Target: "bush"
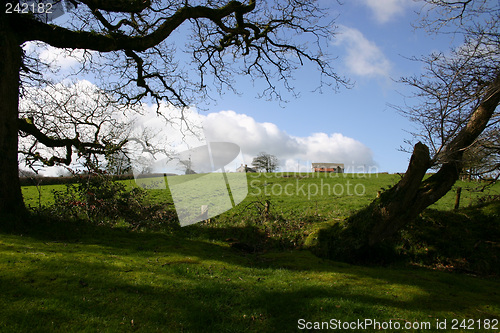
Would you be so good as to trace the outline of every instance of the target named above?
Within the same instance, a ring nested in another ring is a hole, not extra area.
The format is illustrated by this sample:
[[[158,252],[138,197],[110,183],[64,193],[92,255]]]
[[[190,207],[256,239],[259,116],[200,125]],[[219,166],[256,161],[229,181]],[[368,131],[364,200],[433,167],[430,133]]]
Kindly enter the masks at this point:
[[[131,189],[121,182],[115,181],[113,177],[101,172],[95,172],[91,174],[74,176],[72,184],[66,184],[66,190],[53,191],[55,204],[47,208],[51,215],[55,217],[86,220],[96,224],[116,225],[121,224],[137,229],[141,228],[156,229],[170,229],[179,227],[175,212],[166,205],[152,204],[148,202],[147,192],[141,188],[135,187]]]
[[[417,219],[402,230],[399,251],[402,255],[406,256],[413,262],[421,265],[444,270],[461,271],[484,275],[500,275],[500,269],[500,219],[500,201],[492,201],[485,204],[456,211],[440,211],[428,209]]]
[[[193,226],[188,229],[191,236],[197,233],[210,239],[215,239],[236,241],[246,244],[252,248],[257,252],[271,250],[287,250],[303,248],[305,241],[308,236],[316,227],[318,222],[324,223],[328,218],[317,214],[316,212],[308,210],[295,209],[283,211],[276,203],[270,200],[258,199],[246,203],[235,209],[208,220],[198,226]]]

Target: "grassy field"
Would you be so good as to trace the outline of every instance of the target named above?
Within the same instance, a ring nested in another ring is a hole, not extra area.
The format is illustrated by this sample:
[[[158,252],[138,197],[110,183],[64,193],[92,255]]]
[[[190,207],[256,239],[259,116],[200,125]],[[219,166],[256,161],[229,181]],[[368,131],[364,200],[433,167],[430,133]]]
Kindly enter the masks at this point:
[[[376,197],[378,191],[382,191],[389,188],[397,183],[402,176],[395,174],[324,174],[302,173],[298,174],[279,173],[275,174],[248,174],[248,195],[245,201],[235,210],[237,211],[247,202],[269,199],[276,204],[276,208],[288,211],[295,209],[302,210],[316,210],[334,214],[339,217],[345,217],[368,204]],[[481,191],[485,183],[458,181],[450,192],[431,207],[440,210],[452,210],[455,202],[455,191],[456,187],[462,187],[462,193],[461,206],[469,206],[476,203],[478,198],[488,195],[500,195],[500,183]],[[26,186],[22,187],[24,197],[27,204],[33,207],[52,204],[53,200],[52,191],[64,189],[64,185],[47,185],[38,187],[32,186]],[[151,199],[156,202],[172,201],[170,191],[162,189],[164,183],[162,178],[147,180],[141,179],[138,183],[149,189]],[[130,186],[138,186],[134,180],[122,181]],[[180,176],[179,178],[190,177],[195,178],[199,175]],[[177,177],[168,177],[172,180]]]
[[[329,328],[342,328],[343,323],[371,320],[393,327],[379,330],[363,325],[361,331],[406,331],[420,332],[445,331],[500,331],[500,284],[497,278],[447,272],[401,263],[385,267],[360,267],[317,258],[305,249],[303,242],[315,229],[343,218],[370,202],[378,192],[397,183],[399,175],[342,175],[338,177],[278,174],[274,175],[249,175],[249,196],[235,208],[206,222],[171,231],[141,229],[133,231],[125,225],[112,226],[34,217],[28,225],[18,225],[13,221],[4,221],[0,239],[0,332],[271,332],[314,331],[315,323],[328,322]],[[473,222],[492,223],[487,218],[481,219],[466,209],[453,216],[455,193],[450,193],[433,207],[440,211],[431,211],[423,218],[439,226],[440,230],[465,244],[469,240],[455,237],[460,234],[475,234]],[[478,183],[457,183],[463,187],[461,206],[469,206],[481,196],[498,194],[498,185],[481,193],[467,190],[480,187]],[[168,190],[148,190],[151,202],[168,202],[172,200]],[[24,187],[23,191],[27,203],[38,208],[38,190],[33,187]],[[51,205],[51,189],[63,190],[64,186],[41,187],[41,205]],[[481,216],[500,216],[499,206],[486,206]],[[438,233],[430,251],[446,245]],[[443,224],[447,219],[459,226],[452,230]],[[251,245],[249,250],[233,244]],[[405,325],[411,325],[416,329],[405,329]]]

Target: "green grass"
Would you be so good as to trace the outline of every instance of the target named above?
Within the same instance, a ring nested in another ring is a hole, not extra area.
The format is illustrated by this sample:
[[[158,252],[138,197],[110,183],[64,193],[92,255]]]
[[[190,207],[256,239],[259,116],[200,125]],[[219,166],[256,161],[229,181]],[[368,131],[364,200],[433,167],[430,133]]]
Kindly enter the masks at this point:
[[[435,322],[446,320],[450,331],[452,319],[500,320],[499,279],[439,271],[414,265],[395,264],[385,267],[361,267],[320,259],[303,249],[302,242],[315,229],[343,218],[370,202],[379,190],[395,185],[399,175],[348,175],[315,177],[311,174],[295,175],[249,175],[249,195],[239,206],[207,222],[168,232],[132,231],[126,227],[97,226],[82,222],[33,217],[29,224],[19,224],[13,219],[0,224],[0,332],[283,332],[298,331],[298,320],[321,322],[336,319],[346,322],[367,319],[403,323],[430,322],[432,329],[415,331],[437,331]],[[444,248],[453,242],[467,244],[465,252],[477,249],[469,237],[458,237],[464,233],[485,237],[493,232],[471,224],[497,222],[500,211],[498,205],[459,211],[460,217],[451,211],[455,198],[451,192],[433,207],[439,210],[427,212],[423,220],[433,222],[408,239],[410,246],[422,247],[423,238],[431,249],[445,253]],[[152,202],[168,202],[172,200],[168,190],[148,190]],[[38,193],[35,187],[23,187],[25,201],[38,208]],[[41,205],[51,204],[51,191],[65,186],[41,187]],[[258,251],[254,253],[240,251],[230,245],[235,241],[250,244]],[[479,194],[463,189],[462,207],[474,202]],[[420,248],[411,253],[423,265],[427,265],[428,251]],[[267,217],[263,210],[266,199],[271,203]],[[476,183],[459,183],[463,188],[478,187]],[[315,186],[323,186],[323,193],[314,194]],[[496,194],[497,185],[488,194]],[[283,192],[288,184],[288,194]]]
[[[297,331],[298,320],[325,321],[336,319],[347,321],[369,318],[385,321],[435,322],[439,320],[458,318],[500,318],[500,296],[498,292],[498,281],[413,268],[359,267],[318,259],[307,251],[275,252],[258,255],[243,254],[223,244],[198,241],[155,233],[133,233],[115,229],[104,229],[97,232],[79,234],[77,239],[52,239],[48,235],[26,236],[3,234],[0,239],[0,276],[2,295],[0,302],[0,329],[4,331],[29,332],[71,332],[75,331],[102,332],[136,331],[145,332],[211,331],[216,332],[254,332]]]
[[[290,173],[262,174],[252,174],[247,174],[248,182],[248,196],[234,211],[239,211],[249,202],[267,199],[272,200],[276,209],[285,211],[296,210],[308,210],[328,213],[332,216],[344,218],[370,203],[376,196],[378,191],[382,191],[396,184],[400,180],[400,175],[386,174],[318,174],[308,173],[294,174]],[[441,210],[452,210],[455,202],[455,189],[459,186],[463,188],[462,192],[461,207],[465,207],[477,203],[477,199],[486,195],[500,195],[500,184],[496,184],[482,192],[479,191],[484,184],[476,182],[470,182],[458,181],[450,192],[430,207]],[[34,186],[22,186],[23,195],[27,204],[37,208],[39,204],[38,197],[40,192],[41,205],[49,205],[53,203],[52,190],[64,190],[65,185],[45,185],[38,188]],[[140,179],[139,183],[147,188],[153,202],[172,202],[170,190],[156,189],[162,185],[163,178]],[[199,175],[178,176],[180,183],[186,178],[200,177]],[[134,180],[122,181],[129,186],[137,186]],[[169,177],[170,180],[177,177]]]

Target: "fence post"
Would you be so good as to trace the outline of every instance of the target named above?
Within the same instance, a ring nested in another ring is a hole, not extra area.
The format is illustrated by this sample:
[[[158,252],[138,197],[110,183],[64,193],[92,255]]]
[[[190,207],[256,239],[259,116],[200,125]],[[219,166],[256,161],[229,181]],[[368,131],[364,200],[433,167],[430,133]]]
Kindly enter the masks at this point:
[[[456,198],[455,203],[454,210],[458,210],[460,202],[461,191],[462,189],[461,187],[457,187]]]

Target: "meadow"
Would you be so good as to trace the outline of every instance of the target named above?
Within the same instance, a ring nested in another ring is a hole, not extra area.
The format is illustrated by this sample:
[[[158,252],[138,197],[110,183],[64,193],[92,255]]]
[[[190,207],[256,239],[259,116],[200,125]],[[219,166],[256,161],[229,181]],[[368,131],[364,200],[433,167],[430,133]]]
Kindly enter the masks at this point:
[[[386,266],[356,266],[315,257],[311,252],[315,231],[346,217],[369,203],[380,192],[399,181],[400,175],[374,174],[315,175],[305,174],[248,174],[248,196],[236,207],[218,216],[187,227],[171,227],[176,221],[168,213],[168,228],[146,226],[132,228],[124,221],[100,223],[72,219],[64,220],[47,217],[40,208],[53,204],[52,190],[64,191],[64,185],[22,187],[26,202],[34,209],[31,221],[22,222],[13,217],[2,222],[0,237],[0,330],[22,332],[284,332],[326,329],[373,331],[455,332],[478,331],[496,332],[500,330],[500,300],[498,275],[491,274],[497,262],[500,207],[495,201],[473,206],[500,193],[500,187],[496,185],[481,190],[484,184],[473,182],[457,182],[462,188],[461,210],[454,212],[455,194],[452,190],[409,228],[401,248],[402,260]],[[149,201],[163,206],[165,210],[174,210],[169,190],[151,189],[147,191]],[[130,188],[136,185],[133,181],[122,181]]]
[[[248,173],[247,177],[248,181],[248,195],[245,200],[229,212],[218,218],[223,220],[228,216],[237,216],[247,209],[247,205],[255,202],[260,203],[266,200],[271,201],[273,210],[289,216],[308,214],[323,216],[330,219],[344,218],[370,203],[376,196],[378,191],[383,191],[395,185],[402,177],[398,174],[363,173],[357,174],[325,174],[303,173],[286,173],[258,174]],[[500,183],[489,186],[482,182],[468,181],[458,181],[450,192],[429,208],[445,211],[454,209],[457,187],[462,187],[460,206],[465,207],[477,204],[481,198],[500,195]],[[53,191],[64,191],[65,185],[46,185],[41,187],[31,186],[22,186],[23,195],[28,206],[35,208],[54,204]],[[148,190],[148,195],[152,202],[159,203],[172,203],[172,196],[162,177],[149,179],[129,180],[120,181],[130,187],[142,186]],[[179,183],[184,179],[196,179],[200,175],[188,175],[177,178]],[[210,186],[210,180],[202,186]],[[176,179],[175,176],[168,179]]]

